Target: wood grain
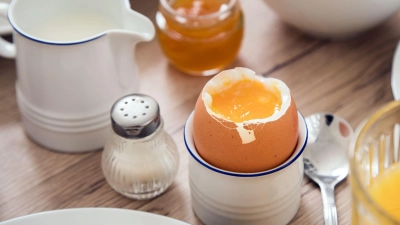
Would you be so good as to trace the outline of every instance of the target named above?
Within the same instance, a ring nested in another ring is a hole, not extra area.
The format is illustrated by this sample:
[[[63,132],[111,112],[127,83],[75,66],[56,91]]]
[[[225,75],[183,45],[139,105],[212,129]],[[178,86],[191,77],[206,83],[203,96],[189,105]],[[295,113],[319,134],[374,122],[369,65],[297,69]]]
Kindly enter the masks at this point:
[[[136,51],[141,79],[141,92],[153,96],[159,103],[167,132],[171,134],[178,147],[180,155],[180,165],[177,177],[169,189],[162,195],[152,200],[142,201],[135,201],[125,198],[113,191],[104,179],[100,166],[101,151],[81,154],[63,154],[47,150],[35,144],[27,138],[20,123],[14,85],[16,79],[15,60],[0,58],[0,221],[32,213],[56,209],[82,207],[111,207],[141,210],[168,216],[192,224],[201,224],[192,211],[187,167],[188,155],[183,142],[183,127],[203,86],[211,78],[188,76],[169,66],[156,40],[138,45]],[[383,24],[351,40],[336,42],[311,38],[294,29],[283,24],[275,14],[260,0],[243,1],[242,5],[245,17],[245,34],[242,47],[236,60],[230,67],[240,66],[251,68],[259,74],[283,80],[290,88],[300,111],[306,116],[316,112],[324,111],[336,113],[347,119],[354,128],[365,118],[380,107],[393,99],[390,86],[391,65],[394,51],[400,37],[400,14],[395,15]],[[323,216],[320,192],[317,186],[305,177],[303,182],[301,207],[291,224],[323,224]],[[350,188],[345,180],[337,186],[336,192],[339,220],[339,224],[350,224]],[[154,20],[158,2],[154,0],[132,1],[132,8]]]

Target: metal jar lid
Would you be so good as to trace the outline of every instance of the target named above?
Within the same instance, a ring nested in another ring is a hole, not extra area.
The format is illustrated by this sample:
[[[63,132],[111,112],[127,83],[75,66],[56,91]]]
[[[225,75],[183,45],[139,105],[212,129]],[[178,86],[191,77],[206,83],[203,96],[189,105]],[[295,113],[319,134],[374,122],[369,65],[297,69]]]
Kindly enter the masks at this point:
[[[160,112],[158,103],[151,97],[143,94],[132,94],[123,97],[116,101],[112,107],[111,112],[112,127],[115,133],[122,137],[128,138],[135,139],[143,138],[148,136],[155,132],[160,125],[161,121]]]

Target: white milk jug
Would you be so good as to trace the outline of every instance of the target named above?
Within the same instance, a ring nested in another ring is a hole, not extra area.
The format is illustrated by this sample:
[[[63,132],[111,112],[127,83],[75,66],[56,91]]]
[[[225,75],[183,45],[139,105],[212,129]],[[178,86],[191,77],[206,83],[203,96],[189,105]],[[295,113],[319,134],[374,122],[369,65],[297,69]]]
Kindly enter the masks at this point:
[[[151,40],[155,34],[154,26],[148,18],[132,10],[128,0],[13,0],[8,8],[8,18],[13,29],[13,36],[15,45],[0,39],[0,56],[16,59],[17,75],[16,88],[17,100],[23,124],[27,134],[32,140],[45,147],[53,150],[67,152],[80,152],[101,149],[111,134],[109,113],[113,103],[122,96],[136,92],[138,88],[138,79],[136,65],[134,59],[134,47],[138,42]],[[7,10],[0,10],[1,16],[6,17]]]
[[[12,33],[12,28],[7,19],[8,18],[1,17],[0,15],[0,35],[3,35]],[[8,3],[12,0],[0,0],[0,12],[8,9]]]

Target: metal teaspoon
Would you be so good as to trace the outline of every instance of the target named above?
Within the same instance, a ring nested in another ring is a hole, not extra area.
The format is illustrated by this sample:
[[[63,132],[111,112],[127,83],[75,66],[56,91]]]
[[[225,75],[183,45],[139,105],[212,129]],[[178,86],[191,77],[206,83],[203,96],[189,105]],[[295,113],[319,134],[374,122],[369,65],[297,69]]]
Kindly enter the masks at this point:
[[[344,179],[348,175],[349,169],[347,154],[347,150],[350,140],[353,135],[353,129],[346,120],[336,115],[328,113],[319,113],[308,116],[306,122],[309,134],[308,143],[304,152],[304,171],[307,176],[320,186],[323,204],[325,225],[337,225],[338,223],[334,189],[335,185]]]

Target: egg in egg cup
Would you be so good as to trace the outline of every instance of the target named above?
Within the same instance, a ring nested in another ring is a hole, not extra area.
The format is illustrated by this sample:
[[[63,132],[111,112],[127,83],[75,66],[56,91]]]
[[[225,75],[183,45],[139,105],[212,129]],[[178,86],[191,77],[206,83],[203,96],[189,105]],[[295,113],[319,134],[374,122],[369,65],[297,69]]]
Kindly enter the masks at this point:
[[[255,132],[262,132],[266,135],[273,131],[260,129],[255,126],[248,126],[245,122],[235,121],[236,126],[222,121],[232,119],[221,116],[207,117],[199,123],[205,126],[196,126],[196,110],[205,112],[204,107],[212,108],[211,104],[209,104],[200,97],[194,112],[189,117],[184,128],[184,139],[189,155],[189,177],[193,209],[198,218],[205,224],[210,225],[242,224],[251,225],[259,225],[272,224],[277,225],[289,223],[298,211],[301,199],[301,186],[303,178],[303,151],[307,143],[308,133],[304,118],[296,108],[292,97],[285,95],[286,91],[285,86],[278,92],[282,102],[284,112],[266,122],[273,122],[287,114],[287,132],[277,130],[291,139],[285,143],[275,143],[271,145],[271,139],[264,139],[261,134]],[[253,151],[254,158],[260,157],[258,154],[265,149],[265,161],[275,156],[276,152],[284,147],[289,148],[281,162],[262,162],[262,160],[256,160],[253,166],[244,159],[239,158],[240,154],[235,157],[228,158],[234,145],[238,146],[237,151],[248,151],[243,154],[252,157],[249,151]],[[244,74],[244,79],[253,79],[255,75],[250,69],[237,68],[217,75],[207,83],[218,81],[232,86],[232,76],[240,76]],[[198,134],[201,129],[207,130],[207,125],[209,129],[212,118],[217,121],[213,126],[226,127],[230,135],[219,133],[219,139],[213,140],[214,144],[207,143],[206,135],[217,135],[211,128],[208,133],[203,135]],[[262,149],[256,149],[248,144],[254,142],[257,138],[261,140]],[[199,146],[206,154],[208,159],[204,158],[199,150]],[[232,133],[238,132],[240,137],[234,140]],[[229,144],[224,144],[223,138],[227,139],[232,138]],[[224,154],[229,155],[225,159],[231,163],[224,162]],[[295,117],[294,133],[292,124]],[[256,126],[261,120],[255,120]],[[208,89],[206,85],[202,93]],[[268,89],[277,83],[271,86],[265,85]],[[285,138],[277,140],[284,142]],[[246,134],[239,134],[244,130]],[[217,156],[213,161],[213,154]],[[263,123],[264,128],[269,126]],[[262,143],[263,139],[268,143]],[[211,146],[204,150],[205,146]],[[294,140],[294,144],[289,142]]]

